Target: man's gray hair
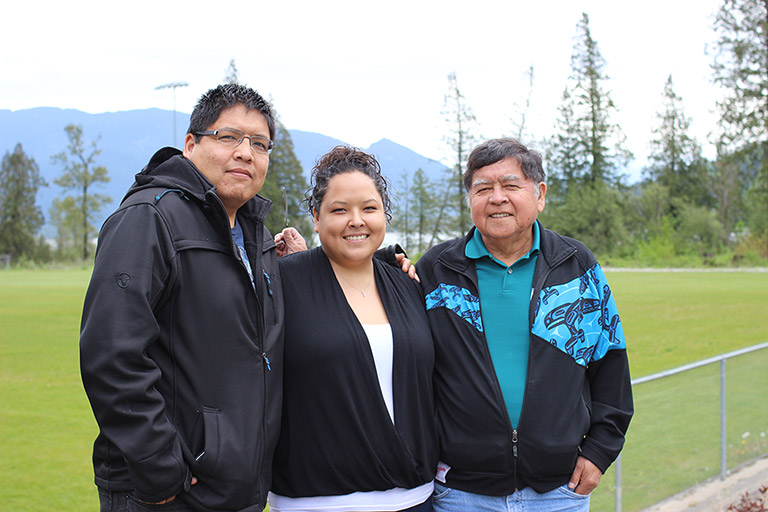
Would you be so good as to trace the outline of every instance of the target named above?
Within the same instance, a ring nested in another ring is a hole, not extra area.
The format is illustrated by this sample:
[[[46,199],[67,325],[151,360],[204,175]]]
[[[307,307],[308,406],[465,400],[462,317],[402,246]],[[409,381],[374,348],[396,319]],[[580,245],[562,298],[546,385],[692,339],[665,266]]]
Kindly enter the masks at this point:
[[[467,192],[471,189],[474,172],[483,167],[494,164],[506,158],[513,158],[519,163],[525,177],[537,184],[544,181],[546,177],[543,169],[541,156],[535,149],[530,149],[515,138],[498,138],[488,140],[477,146],[471,153],[468,159],[467,168],[463,176],[463,183]]]

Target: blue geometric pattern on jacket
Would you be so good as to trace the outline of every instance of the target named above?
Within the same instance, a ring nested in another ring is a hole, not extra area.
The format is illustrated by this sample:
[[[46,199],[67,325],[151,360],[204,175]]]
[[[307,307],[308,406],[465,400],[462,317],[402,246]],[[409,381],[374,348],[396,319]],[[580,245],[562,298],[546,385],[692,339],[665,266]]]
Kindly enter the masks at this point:
[[[461,318],[465,320],[479,331],[483,332],[479,298],[475,296],[468,290],[456,285],[449,285],[444,283],[440,283],[437,288],[426,296],[426,307],[427,311],[437,308],[444,307],[452,311]]]
[[[575,359],[576,363],[586,366],[589,362],[601,359],[611,349],[625,349],[625,338],[617,309],[605,276],[600,266],[596,264],[583,275],[567,283],[542,289],[537,300],[532,333],[547,341]]]

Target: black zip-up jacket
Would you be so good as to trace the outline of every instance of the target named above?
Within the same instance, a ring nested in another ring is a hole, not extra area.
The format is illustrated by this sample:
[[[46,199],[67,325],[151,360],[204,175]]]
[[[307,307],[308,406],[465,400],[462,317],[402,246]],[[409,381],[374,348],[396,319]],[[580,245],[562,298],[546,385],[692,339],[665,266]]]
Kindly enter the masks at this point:
[[[409,489],[432,481],[437,463],[437,443],[435,430],[432,380],[434,357],[433,343],[420,289],[400,268],[384,263],[387,249],[374,259],[376,285],[392,330],[393,342],[392,380],[394,405],[394,425],[383,400],[368,338],[338,284],[329,261],[321,247],[281,258],[280,263],[286,309],[284,403],[282,428],[274,459],[273,493],[292,497],[339,495],[359,491],[385,490],[396,487]]]
[[[622,327],[605,276],[591,253],[582,243],[540,227],[540,248],[534,274],[529,313],[531,333],[525,393],[517,431],[512,427],[493,366],[483,330],[475,263],[465,256],[465,246],[473,235],[474,228],[464,237],[445,242],[431,249],[418,261],[417,268],[426,297],[428,315],[435,342],[435,395],[442,462],[451,467],[446,474],[446,486],[484,495],[507,495],[528,486],[541,494],[567,483],[581,454],[604,472],[620,452],[633,410],[630,379]]]
[[[158,151],[137,178],[118,210],[107,219],[100,233],[93,274],[85,300],[80,339],[82,379],[100,429],[93,455],[96,485],[109,491],[131,491],[140,501],[157,502],[176,495],[199,511],[262,511],[271,480],[271,461],[279,430],[282,394],[282,298],[274,241],[262,223],[272,203],[256,195],[236,213],[244,233],[246,251],[253,270],[255,287],[236,252],[226,211],[210,182],[178,150],[167,148]],[[199,481],[189,486],[192,475]]]

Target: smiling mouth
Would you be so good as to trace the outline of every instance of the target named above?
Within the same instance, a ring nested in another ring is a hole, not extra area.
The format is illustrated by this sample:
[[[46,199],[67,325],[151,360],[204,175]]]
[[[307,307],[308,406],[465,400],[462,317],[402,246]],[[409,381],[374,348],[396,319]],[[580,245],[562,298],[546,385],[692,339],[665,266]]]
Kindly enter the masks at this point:
[[[512,214],[508,213],[498,213],[494,214],[491,214],[490,217],[493,218],[503,218],[512,216]]]
[[[242,176],[250,178],[251,177],[251,173],[246,170],[242,169],[232,169],[228,171],[228,173]]]
[[[367,238],[369,236],[367,235],[349,235],[351,236],[347,236],[343,237],[345,240],[352,241],[361,241]]]

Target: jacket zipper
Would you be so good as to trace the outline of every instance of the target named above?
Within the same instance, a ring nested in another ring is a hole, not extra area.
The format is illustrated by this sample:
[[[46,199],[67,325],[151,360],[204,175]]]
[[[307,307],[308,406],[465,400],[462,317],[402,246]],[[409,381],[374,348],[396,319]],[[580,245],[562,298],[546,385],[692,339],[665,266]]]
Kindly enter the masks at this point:
[[[518,481],[517,465],[518,461],[518,431],[515,429],[513,429],[512,436],[513,462],[513,468],[514,482],[515,492],[518,492],[519,488]]]
[[[265,281],[268,296],[269,296],[272,307],[273,313],[273,325],[277,325],[277,312],[275,306],[275,301],[273,292],[271,279],[268,273],[263,269],[263,274]]]
[[[507,422],[512,430],[512,466],[516,491],[518,486],[517,464],[518,458],[518,434],[516,429],[511,423],[510,417],[503,398],[503,394],[493,364],[484,331],[481,335],[484,340],[484,354],[488,365],[494,376],[496,397],[498,403]],[[479,288],[478,284],[473,278],[471,274],[462,269],[454,268],[452,269],[460,274],[465,276],[472,284],[474,288],[473,292],[479,297]],[[441,263],[449,267],[452,267],[445,262]],[[481,317],[482,319],[482,305],[480,304]]]
[[[263,310],[259,296],[257,279],[251,280],[245,267],[245,263],[239,256],[239,252],[232,238],[228,215],[221,199],[213,192],[213,196],[223,211],[227,228],[230,235],[231,247],[237,260],[238,260],[246,273],[246,277],[252,285],[250,287],[253,291],[257,306],[257,335],[261,339],[256,341],[261,343],[256,345],[261,352],[261,356],[268,371],[271,371],[271,365],[264,346],[264,341],[266,334],[263,315]],[[264,412],[262,415],[262,429],[260,437],[261,445],[261,459],[262,475],[268,470],[266,463],[266,439],[267,427],[266,414],[268,393],[267,392],[267,372],[263,372],[263,396]],[[257,262],[260,267],[263,256],[261,252],[262,250],[261,238],[258,234],[263,232],[263,224],[257,217],[255,233],[257,233],[254,242],[256,246],[256,253],[259,257]],[[256,482],[257,490],[257,494],[261,496],[263,487],[261,479]],[[271,292],[271,285],[268,290]],[[253,264],[251,268],[253,273]]]

